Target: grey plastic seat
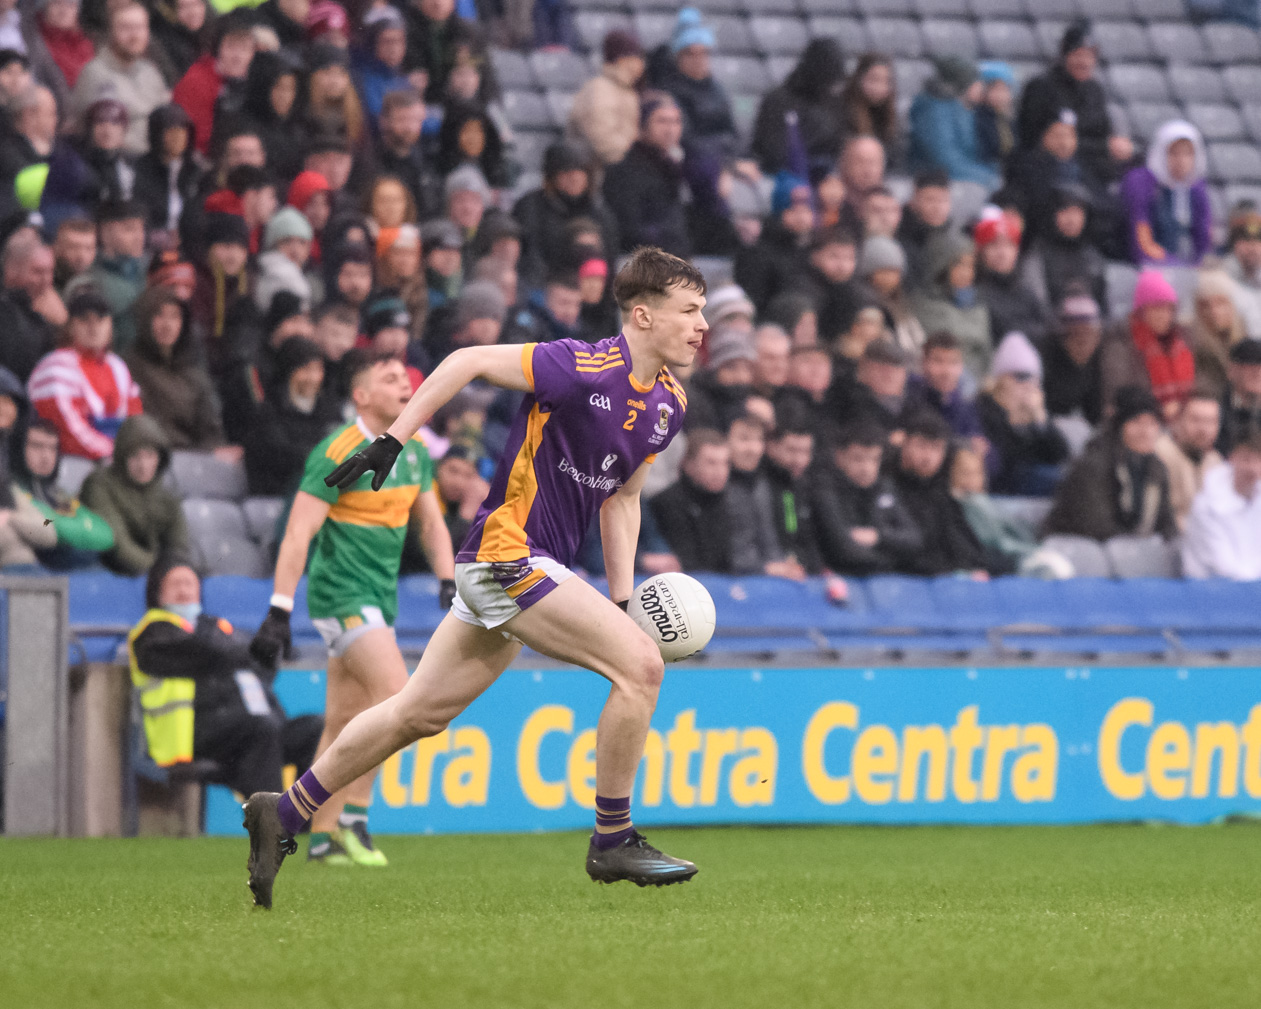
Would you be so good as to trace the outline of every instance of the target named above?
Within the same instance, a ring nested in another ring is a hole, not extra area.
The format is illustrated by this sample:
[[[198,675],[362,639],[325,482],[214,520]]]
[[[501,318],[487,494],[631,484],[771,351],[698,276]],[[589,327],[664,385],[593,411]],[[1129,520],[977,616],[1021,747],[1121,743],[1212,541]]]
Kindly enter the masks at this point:
[[[744,9],[741,0],[688,0],[688,5],[695,7],[707,15],[714,14],[734,14],[739,13]]]
[[[541,170],[543,156],[546,149],[557,137],[556,133],[528,130],[515,130],[514,135],[514,147],[513,152],[516,159],[526,171],[537,171]]]
[[[1141,4],[1142,0],[1077,0],[1078,14],[1100,20],[1126,21],[1134,19],[1136,13],[1135,8]],[[1035,2],[1031,7],[1031,12],[1036,16],[1037,7]]]
[[[1261,33],[1245,29],[1238,25],[1222,23],[1210,23],[1201,27],[1200,31],[1209,57],[1215,62],[1224,65],[1253,62],[1261,62]]]
[[[818,15],[809,17],[807,21],[808,34],[812,38],[826,37],[836,39],[841,45],[844,52],[856,53],[878,48],[871,40],[866,24],[852,17]]]
[[[900,59],[894,61],[893,69],[898,94],[901,99],[912,98],[919,93],[925,82],[934,74],[934,68],[928,60],[912,60]]]
[[[1227,184],[1224,189],[1227,205],[1232,208],[1243,201],[1250,201],[1257,206],[1261,206],[1261,185],[1235,184]]]
[[[856,10],[865,13],[867,17],[910,16],[915,13],[914,0],[856,0],[855,6]]]
[[[1176,547],[1157,535],[1146,537],[1120,536],[1108,540],[1103,546],[1116,577],[1125,578],[1177,578],[1180,574],[1180,556]]]
[[[74,456],[61,456],[56,483],[57,487],[72,497],[77,497],[86,478],[96,467],[96,463],[90,459]]]
[[[1069,21],[1045,20],[1039,18],[1034,21],[1033,30],[1040,43],[1042,57],[1051,60],[1058,58],[1060,44]]]
[[[1052,535],[1042,541],[1042,545],[1063,555],[1073,564],[1076,577],[1108,578],[1112,576],[1111,563],[1103,547],[1099,542],[1085,537],[1069,535]]]
[[[758,51],[768,55],[798,55],[808,42],[808,35],[805,24],[800,18],[766,17],[751,17],[748,24],[749,32]]]
[[[1150,139],[1162,123],[1183,117],[1178,105],[1167,102],[1138,102],[1127,107],[1132,132],[1135,137],[1145,141]]]
[[[748,22],[743,16],[727,15],[706,17],[706,23],[714,30],[717,52],[735,55],[757,53],[759,49],[749,30]]]
[[[577,91],[593,76],[590,65],[578,55],[568,50],[540,50],[531,54],[530,60],[538,85],[549,90]]]
[[[652,11],[641,11],[637,10],[633,17],[633,27],[645,49],[650,50],[663,43],[669,39],[675,23],[676,18],[674,14]]]
[[[268,555],[279,534],[276,524],[286,505],[286,499],[282,497],[259,496],[248,498],[240,505],[249,535],[263,550]]]
[[[972,16],[979,22],[983,22],[987,19],[1026,19],[1026,8],[1024,0],[970,0],[968,7]],[[958,9],[958,3],[953,5]]]
[[[588,10],[584,9],[576,12],[574,16],[575,27],[580,40],[588,52],[599,53],[605,36],[614,29],[631,29],[632,21],[629,15],[620,12]]]
[[[1248,135],[1254,142],[1261,143],[1261,102],[1242,105],[1240,109],[1241,118]]]
[[[1180,65],[1175,64],[1168,67],[1168,74],[1174,98],[1184,104],[1192,102],[1220,103],[1228,100],[1225,86],[1221,75],[1215,67]]]
[[[584,0],[583,5],[583,9],[593,9],[613,11],[624,11],[628,5],[627,0]]]
[[[1134,5],[1136,16],[1149,22],[1170,21],[1185,21],[1187,17],[1187,6],[1185,0],[1136,0]]]
[[[1207,141],[1218,141],[1246,139],[1249,135],[1240,114],[1234,106],[1221,104],[1194,103],[1186,105],[1186,117],[1196,125]]]
[[[1150,41],[1145,31],[1133,22],[1103,21],[1094,23],[1092,34],[1098,45],[1101,59],[1107,62],[1138,61],[1148,61],[1156,59]]]
[[[746,143],[751,137],[761,99],[759,95],[735,93],[730,96],[733,116],[738,134]]]
[[[1025,15],[1033,21],[1050,20],[1055,20],[1066,23],[1075,19],[1082,14],[1078,0],[1025,0]]]
[[[731,94],[752,94],[759,95],[769,89],[772,85],[768,68],[764,62],[755,56],[712,56],[711,67],[714,78]]]
[[[921,25],[921,30],[928,52],[935,54],[947,54],[973,60],[979,56],[980,46],[971,21],[948,19],[925,19]]]
[[[1259,101],[1261,94],[1261,66],[1251,65],[1241,65],[1224,68],[1221,75],[1222,80],[1228,92],[1237,104],[1243,105]]]
[[[1108,110],[1112,125],[1113,133],[1124,136],[1132,136],[1134,131],[1127,108],[1119,103],[1108,102]]]
[[[763,61],[772,87],[777,86],[785,80],[794,70],[798,61],[798,57],[780,56],[772,56]]]
[[[1209,145],[1208,153],[1211,172],[1215,178],[1227,183],[1254,183],[1261,182],[1261,151],[1251,144],[1235,143],[1217,143]]]
[[[925,55],[925,44],[918,25],[912,20],[901,18],[871,18],[865,23],[872,48],[896,58],[901,57],[917,58]]]
[[[559,125],[567,123],[575,95],[574,91],[548,90],[544,96],[550,111],[553,122]]]
[[[490,56],[495,75],[501,87],[512,89],[530,89],[536,86],[535,76],[529,59],[519,52],[502,49],[492,49]]]
[[[802,12],[808,17],[816,15],[854,15],[862,13],[871,13],[869,5],[862,0],[799,0],[799,5]]]
[[[247,481],[244,467],[241,462],[228,462],[220,459],[211,454],[187,451],[172,452],[169,474],[174,491],[181,498],[208,498],[235,501],[243,500],[247,494]]]
[[[805,8],[795,0],[745,0],[743,8],[753,15],[771,15],[798,16]],[[838,4],[834,6],[849,8],[848,4]]]
[[[1135,64],[1117,64],[1108,67],[1107,76],[1112,91],[1116,97],[1128,103],[1170,101],[1171,96],[1168,78],[1163,70],[1151,65]]]
[[[992,500],[997,511],[1007,519],[1018,523],[1034,533],[1040,528],[1053,504],[1052,499],[1031,497],[995,496]]]
[[[504,109],[510,123],[518,129],[546,130],[562,124],[554,123],[547,101],[543,95],[535,91],[506,91],[504,95]]]
[[[1040,41],[1026,22],[986,20],[978,22],[977,29],[983,53],[992,58],[1007,60],[1020,59],[1033,59],[1042,56]]]
[[[1134,291],[1137,283],[1138,271],[1132,264],[1110,261],[1105,266],[1105,281],[1108,303],[1108,313],[1111,318],[1125,318],[1131,310]]]
[[[1184,23],[1163,22],[1149,25],[1147,30],[1154,52],[1161,58],[1171,63],[1202,63],[1208,61],[1208,52],[1198,30],[1192,25]]]
[[[965,16],[967,12],[963,3],[958,0],[913,0],[915,12],[922,18],[953,18]]]
[[[259,545],[252,539],[241,507],[232,501],[203,499],[186,499],[182,506],[190,537],[200,569],[207,575],[231,574],[252,577],[266,577],[268,566]]]

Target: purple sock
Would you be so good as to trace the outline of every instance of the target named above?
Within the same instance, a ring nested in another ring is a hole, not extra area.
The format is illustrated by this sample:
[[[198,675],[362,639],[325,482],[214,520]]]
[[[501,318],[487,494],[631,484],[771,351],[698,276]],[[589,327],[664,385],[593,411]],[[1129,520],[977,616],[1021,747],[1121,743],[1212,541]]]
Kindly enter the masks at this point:
[[[609,849],[621,844],[632,832],[629,797],[609,798],[597,795],[596,800],[596,830],[593,835],[593,841],[598,849]]]
[[[291,836],[296,835],[319,807],[329,800],[330,794],[317,780],[312,770],[308,770],[279,798],[277,810],[283,826]]]

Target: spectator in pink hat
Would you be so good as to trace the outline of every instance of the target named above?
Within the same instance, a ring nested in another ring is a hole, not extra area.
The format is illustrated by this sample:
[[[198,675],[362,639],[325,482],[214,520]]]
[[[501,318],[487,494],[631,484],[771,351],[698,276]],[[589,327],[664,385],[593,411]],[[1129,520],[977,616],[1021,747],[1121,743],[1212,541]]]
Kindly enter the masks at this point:
[[[1140,275],[1134,292],[1133,309],[1129,317],[1113,325],[1105,335],[1101,355],[1102,390],[1104,402],[1110,402],[1118,389],[1128,385],[1137,385],[1151,392],[1160,403],[1166,419],[1173,419],[1195,384],[1195,360],[1181,327],[1177,322],[1178,295],[1167,279],[1158,270],[1147,270]]]

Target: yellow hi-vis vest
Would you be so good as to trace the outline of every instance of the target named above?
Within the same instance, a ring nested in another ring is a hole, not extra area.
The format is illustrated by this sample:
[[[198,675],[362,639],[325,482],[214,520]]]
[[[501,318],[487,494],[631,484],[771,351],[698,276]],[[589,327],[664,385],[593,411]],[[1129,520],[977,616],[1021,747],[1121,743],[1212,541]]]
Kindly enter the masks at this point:
[[[148,751],[155,763],[163,767],[192,761],[194,745],[194,711],[195,681],[190,678],[149,676],[139,668],[135,651],[135,641],[154,622],[168,622],[190,631],[193,625],[173,611],[155,608],[149,610],[128,635],[128,651],[132,684],[139,692]]]

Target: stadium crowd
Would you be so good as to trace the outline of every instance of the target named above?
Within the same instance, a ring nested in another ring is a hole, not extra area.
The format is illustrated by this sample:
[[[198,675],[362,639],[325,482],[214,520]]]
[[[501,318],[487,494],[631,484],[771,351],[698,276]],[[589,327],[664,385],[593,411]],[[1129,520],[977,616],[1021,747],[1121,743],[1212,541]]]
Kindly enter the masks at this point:
[[[681,10],[669,42],[649,52],[625,29],[604,38],[602,67],[575,96],[566,136],[545,149],[539,186],[529,187],[495,77],[488,41],[563,47],[571,38],[564,6],[539,0],[479,21],[472,0],[272,1],[219,14],[203,0],[7,3],[0,24],[0,435],[0,564],[75,568],[99,563],[133,576],[190,545],[185,513],[163,478],[173,450],[204,452],[244,467],[252,496],[291,496],[309,450],[348,415],[348,376],[358,355],[398,357],[416,385],[456,347],[612,336],[619,325],[610,282],[620,256],[645,243],[685,256],[731,257],[732,275],[709,289],[709,333],[698,364],[680,374],[690,399],[685,433],[653,467],[641,537],[641,569],[858,575],[883,572],[1072,575],[1073,563],[1042,536],[1180,538],[1188,575],[1261,578],[1261,208],[1244,202],[1216,221],[1205,189],[1206,147],[1193,122],[1164,123],[1145,152],[1112,128],[1088,22],[1066,29],[1059,60],[1019,90],[1010,67],[944,55],[903,118],[890,59],[877,53],[845,54],[835,38],[810,40],[792,73],[766,94],[747,138],[710,66],[716,36],[696,9]],[[478,508],[517,401],[470,386],[426,430],[446,517],[457,542]],[[1126,260],[1141,268],[1129,312],[1108,317],[1107,261]],[[1053,498],[1041,529],[1015,521],[990,495]],[[97,462],[77,499],[57,481],[62,456]],[[982,191],[978,213],[962,227],[952,201],[964,182]],[[1183,300],[1159,268],[1195,268],[1194,296]],[[598,528],[589,536],[582,566],[599,574]],[[905,205],[891,179],[913,179]]]

